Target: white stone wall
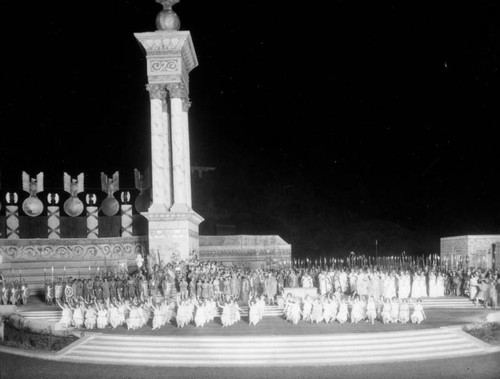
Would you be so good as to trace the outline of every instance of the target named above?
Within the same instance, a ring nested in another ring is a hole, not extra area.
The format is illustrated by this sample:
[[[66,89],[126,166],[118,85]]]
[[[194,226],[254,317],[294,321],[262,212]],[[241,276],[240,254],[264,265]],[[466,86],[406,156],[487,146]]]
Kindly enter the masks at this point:
[[[475,267],[492,268],[492,244],[500,244],[500,235],[463,235],[465,236],[446,237],[441,239],[441,259],[444,260],[448,259],[448,261],[456,259],[460,257],[467,257],[469,267]],[[497,261],[499,260],[497,251]]]

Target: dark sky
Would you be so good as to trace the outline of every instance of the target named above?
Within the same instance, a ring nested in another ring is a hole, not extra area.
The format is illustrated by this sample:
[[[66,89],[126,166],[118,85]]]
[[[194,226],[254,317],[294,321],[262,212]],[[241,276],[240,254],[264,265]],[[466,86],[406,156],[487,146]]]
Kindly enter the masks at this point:
[[[321,197],[342,193],[354,206],[375,209],[376,216],[414,227],[437,221],[442,225],[453,224],[446,232],[498,233],[500,228],[500,157],[499,120],[500,14],[498,1],[315,1],[208,1],[184,0],[174,8],[181,18],[182,29],[191,31],[200,66],[191,73],[191,102],[190,120],[192,163],[221,167],[229,160],[241,165],[241,170],[269,167],[277,173],[300,172]],[[61,187],[63,170],[75,175],[82,171],[98,182],[100,172],[122,171],[122,179],[132,185],[132,168],[146,168],[149,158],[149,111],[144,56],[132,33],[155,30],[154,19],[161,7],[152,0],[93,0],[87,1],[12,1],[2,4],[2,101],[0,107],[0,164],[3,188],[19,187],[22,169],[34,174],[46,171],[46,187]]]

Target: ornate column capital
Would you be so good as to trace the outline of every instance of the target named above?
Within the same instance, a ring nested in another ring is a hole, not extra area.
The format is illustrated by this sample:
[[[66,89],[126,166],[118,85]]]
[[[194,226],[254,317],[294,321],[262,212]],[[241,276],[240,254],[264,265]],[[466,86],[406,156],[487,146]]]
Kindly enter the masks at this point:
[[[147,83],[146,88],[149,93],[150,97],[151,100],[155,99],[159,99],[165,101],[167,96],[167,92],[166,85],[164,84],[154,83],[152,84],[148,84]]]
[[[168,83],[167,85],[166,83],[166,88],[168,91],[171,98],[188,98],[188,94],[187,89],[185,85],[181,83]]]
[[[184,97],[183,100],[182,104],[183,112],[188,112],[190,107],[191,107],[191,102],[188,97]]]

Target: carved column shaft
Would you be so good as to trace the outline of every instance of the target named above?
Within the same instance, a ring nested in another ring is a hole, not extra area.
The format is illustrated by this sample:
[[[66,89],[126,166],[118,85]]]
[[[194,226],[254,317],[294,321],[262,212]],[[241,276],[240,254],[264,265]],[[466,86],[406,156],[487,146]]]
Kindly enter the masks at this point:
[[[191,176],[190,150],[189,127],[189,121],[188,116],[189,108],[191,104],[189,100],[186,97],[183,101],[182,123],[183,125],[183,134],[185,150],[184,158],[185,176],[185,181],[186,189],[185,187],[186,194],[187,204],[190,209],[192,208]]]
[[[168,108],[166,102],[167,92],[164,84],[149,84],[147,88],[150,94],[151,126],[151,142],[152,164],[152,185],[153,189],[152,198],[153,202],[152,209],[162,212],[167,211],[172,204],[172,195],[170,185],[170,170],[171,172],[170,159],[169,126],[169,121]]]
[[[171,105],[172,139],[172,152],[173,174],[174,196],[174,204],[171,210],[178,212],[188,212],[188,207],[185,170],[189,169],[185,165],[185,160],[186,150],[184,134],[184,121],[181,98],[170,98]]]

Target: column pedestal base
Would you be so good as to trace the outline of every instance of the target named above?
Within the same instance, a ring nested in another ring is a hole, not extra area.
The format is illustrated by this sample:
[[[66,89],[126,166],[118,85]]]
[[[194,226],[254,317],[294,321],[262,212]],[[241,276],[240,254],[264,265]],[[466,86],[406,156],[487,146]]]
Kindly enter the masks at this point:
[[[150,259],[157,264],[164,265],[174,260],[188,260],[193,251],[199,252],[199,241],[198,226],[204,219],[192,210],[187,212],[166,212],[162,213],[156,212],[145,212],[141,214],[147,218],[149,226],[149,245]]]

